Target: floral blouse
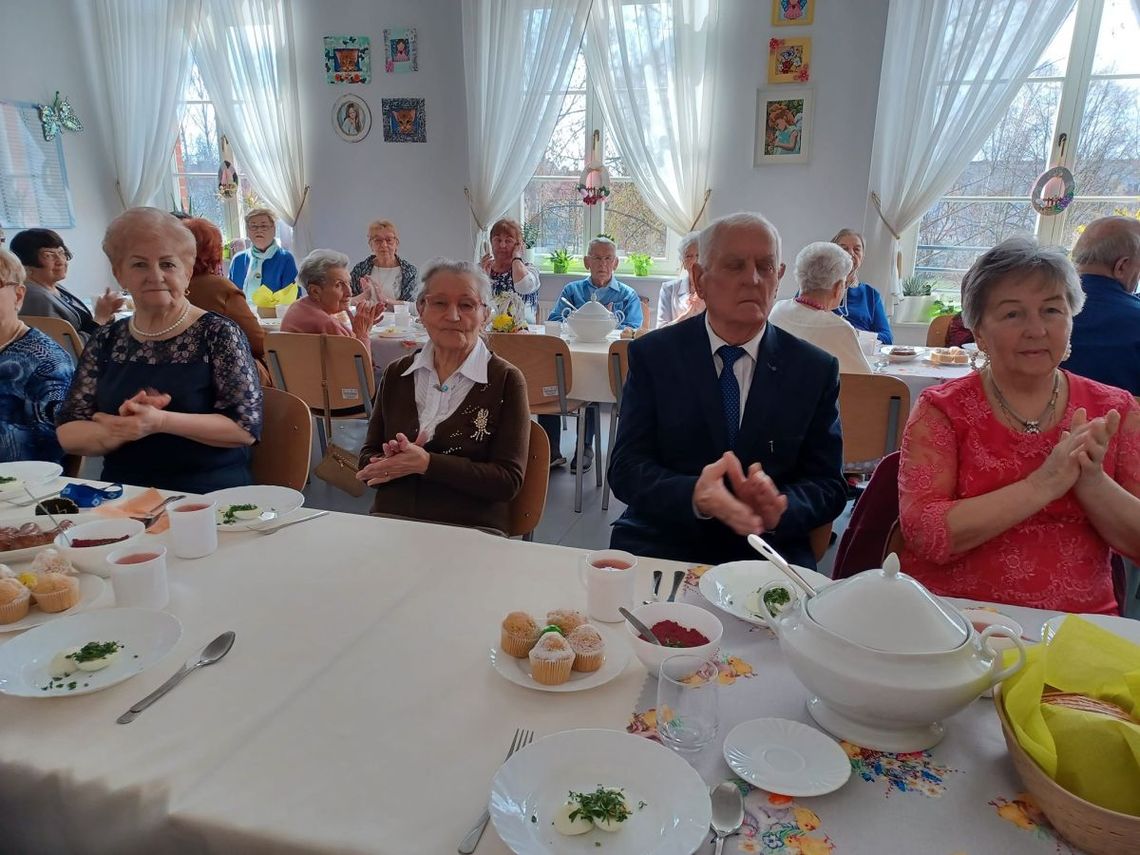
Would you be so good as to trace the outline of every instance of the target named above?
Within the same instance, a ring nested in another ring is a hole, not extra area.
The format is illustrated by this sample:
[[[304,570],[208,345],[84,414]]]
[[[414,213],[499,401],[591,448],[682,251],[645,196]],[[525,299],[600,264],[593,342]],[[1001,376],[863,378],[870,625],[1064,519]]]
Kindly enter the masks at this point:
[[[1077,408],[1084,407],[1091,420],[1115,408],[1122,416],[1121,428],[1110,442],[1102,465],[1106,474],[1134,495],[1140,495],[1140,408],[1129,393],[1065,372],[1069,385],[1069,400],[1056,426],[1040,435],[1013,431],[997,418],[986,399],[980,374],[974,373],[923,391],[904,435],[899,474],[900,524],[906,545],[901,558],[903,569],[938,594],[1074,612],[1117,613],[1111,577],[1109,547],[1093,526],[1073,490],[1013,527],[966,552],[951,554],[947,515],[959,500],[986,494],[1025,478],[1042,464],[1069,425]]]
[[[0,351],[0,462],[38,460],[59,463],[64,456],[55,433],[55,416],[68,391],[74,368],[71,359],[61,347],[40,331],[31,329]]]

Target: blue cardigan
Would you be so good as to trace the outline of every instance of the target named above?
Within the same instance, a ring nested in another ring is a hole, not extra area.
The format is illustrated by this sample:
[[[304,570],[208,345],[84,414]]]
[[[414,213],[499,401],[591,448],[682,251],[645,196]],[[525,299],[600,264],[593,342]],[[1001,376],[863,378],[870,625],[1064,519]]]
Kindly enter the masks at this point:
[[[845,318],[858,330],[863,330],[877,333],[880,341],[888,345],[893,343],[893,336],[881,297],[875,288],[866,283],[860,283],[846,290],[846,309],[842,305],[833,312]]]
[[[280,247],[274,256],[262,263],[262,283],[274,293],[295,282],[298,270],[292,253]],[[229,270],[229,279],[236,284],[239,289],[243,289],[246,275],[251,261],[250,252],[246,250],[233,257]],[[250,298],[253,293],[247,293],[245,297]]]
[[[1084,307],[1074,318],[1071,339],[1072,355],[1060,366],[1076,374],[1129,391],[1132,395],[1140,395],[1140,297],[1127,292],[1121,283],[1108,277],[1092,274],[1082,274],[1081,282],[1087,298]]]

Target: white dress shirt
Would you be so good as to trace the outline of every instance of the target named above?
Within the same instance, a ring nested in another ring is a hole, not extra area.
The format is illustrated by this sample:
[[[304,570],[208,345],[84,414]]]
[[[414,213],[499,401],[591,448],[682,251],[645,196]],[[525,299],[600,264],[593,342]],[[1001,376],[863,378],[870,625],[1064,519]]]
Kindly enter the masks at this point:
[[[428,440],[432,439],[439,424],[453,414],[475,384],[487,382],[487,367],[492,354],[480,338],[462,365],[444,383],[440,381],[434,365],[433,346],[430,341],[417,353],[410,366],[402,376],[414,374],[416,404],[419,417],[420,430],[425,433]]]
[[[739,346],[745,350],[746,356],[736,360],[732,368],[740,386],[740,417],[742,421],[745,410],[747,398],[755,369],[760,342],[766,330],[766,323],[753,338]],[[705,324],[709,339],[718,378],[723,368],[723,362],[721,358],[716,352],[722,346],[728,344],[713,331],[706,311],[705,318]]]

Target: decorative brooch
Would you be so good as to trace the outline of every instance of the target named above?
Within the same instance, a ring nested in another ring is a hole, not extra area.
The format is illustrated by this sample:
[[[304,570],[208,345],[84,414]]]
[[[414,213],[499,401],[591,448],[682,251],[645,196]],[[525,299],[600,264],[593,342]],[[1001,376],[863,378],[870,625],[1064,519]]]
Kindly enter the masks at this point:
[[[489,410],[485,408],[479,408],[476,412],[474,419],[475,432],[471,436],[477,441],[483,441],[491,435],[488,429],[489,421]]]

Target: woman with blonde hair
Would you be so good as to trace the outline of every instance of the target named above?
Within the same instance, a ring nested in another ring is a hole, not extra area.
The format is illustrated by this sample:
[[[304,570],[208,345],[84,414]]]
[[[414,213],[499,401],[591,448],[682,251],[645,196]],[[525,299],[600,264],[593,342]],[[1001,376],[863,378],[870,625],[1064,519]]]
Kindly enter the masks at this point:
[[[241,289],[248,299],[258,302],[253,296],[264,286],[271,294],[277,294],[296,282],[297,266],[293,255],[279,244],[276,238],[277,217],[270,209],[262,207],[249,210],[244,219],[251,246],[233,257],[229,270],[229,278]]]
[[[350,287],[354,302],[369,301],[389,305],[394,303],[412,301],[418,281],[418,271],[415,266],[398,255],[400,240],[398,231],[394,223],[385,219],[378,219],[369,224],[367,235],[367,241],[371,254],[352,268],[350,275]]]
[[[491,281],[496,303],[506,303],[508,296],[516,294],[521,298],[526,310],[526,320],[533,324],[536,320],[540,282],[537,269],[522,258],[526,249],[521,226],[514,219],[504,218],[497,221],[490,230],[490,249],[482,257],[480,265]]]

